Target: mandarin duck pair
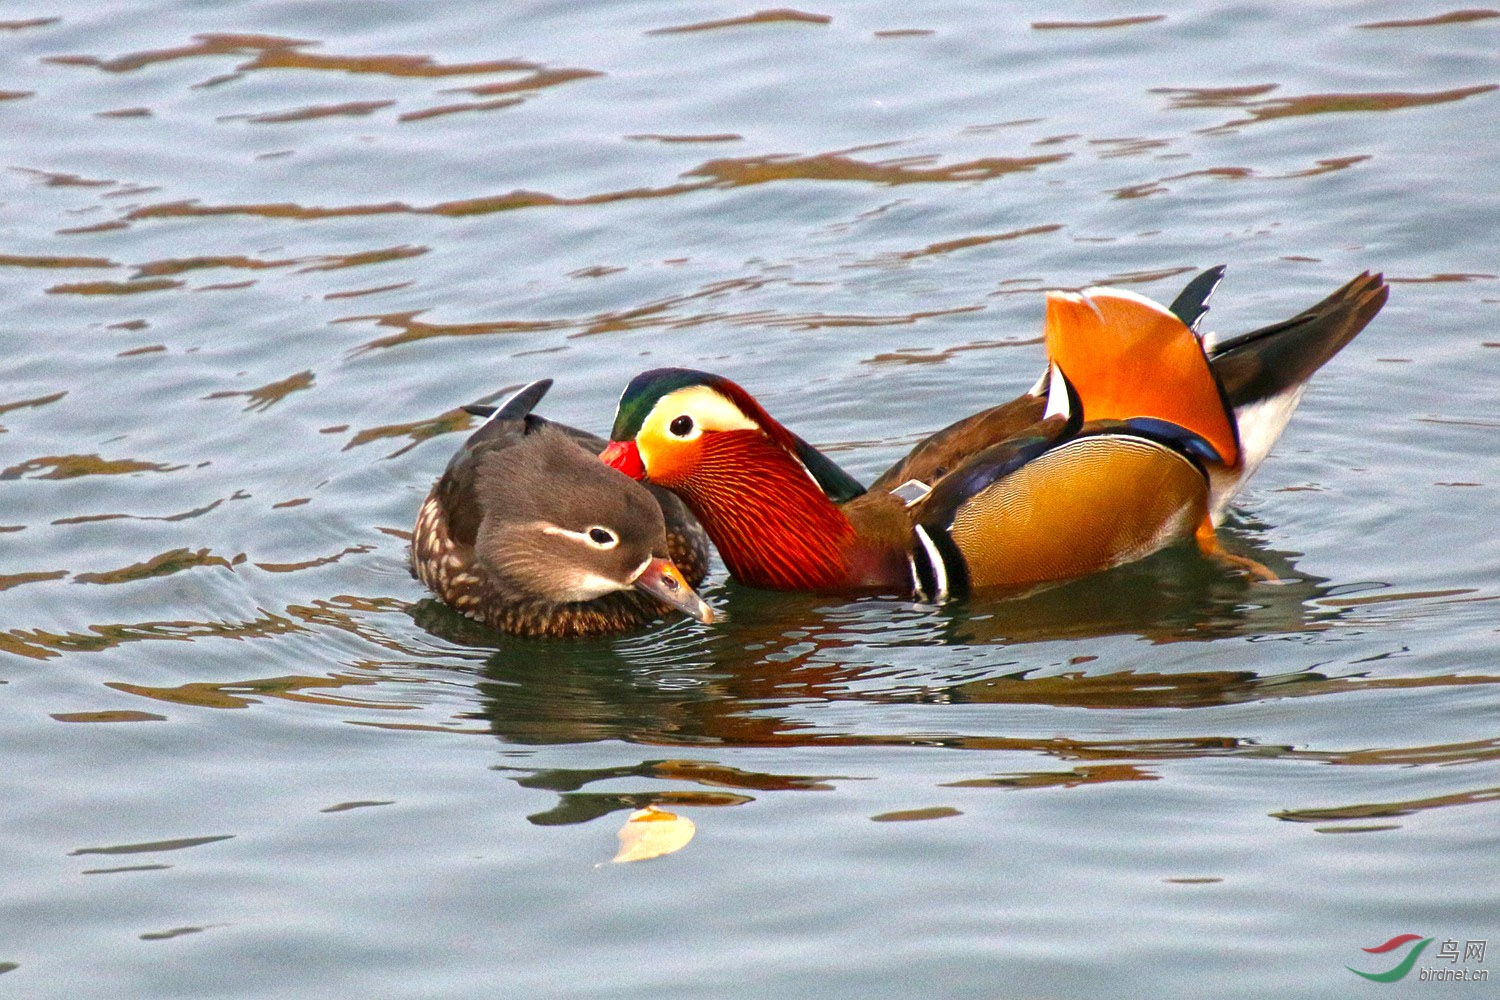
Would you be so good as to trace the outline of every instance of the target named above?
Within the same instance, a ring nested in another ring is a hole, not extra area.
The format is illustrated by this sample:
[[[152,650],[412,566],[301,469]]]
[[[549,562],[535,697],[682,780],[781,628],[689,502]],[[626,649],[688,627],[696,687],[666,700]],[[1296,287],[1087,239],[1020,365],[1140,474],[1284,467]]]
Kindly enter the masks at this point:
[[[671,367],[644,372],[626,386],[608,443],[529,414],[550,382],[534,383],[494,412],[460,450],[421,508],[412,546],[413,572],[453,608],[506,632],[545,635],[599,634],[631,628],[675,609],[707,622],[713,614],[692,590],[707,570],[706,532],[734,580],[759,588],[896,595],[939,603],[979,589],[1019,592],[1119,566],[1189,539],[1207,556],[1268,576],[1259,566],[1221,550],[1214,531],[1234,495],[1269,452],[1299,402],[1307,381],[1377,314],[1389,294],[1381,276],[1364,273],[1293,319],[1218,341],[1195,332],[1224,268],[1199,274],[1167,308],[1130,291],[1102,287],[1046,294],[1046,370],[1031,391],[934,432],[867,488],[771,416],[743,388],[718,375]]]

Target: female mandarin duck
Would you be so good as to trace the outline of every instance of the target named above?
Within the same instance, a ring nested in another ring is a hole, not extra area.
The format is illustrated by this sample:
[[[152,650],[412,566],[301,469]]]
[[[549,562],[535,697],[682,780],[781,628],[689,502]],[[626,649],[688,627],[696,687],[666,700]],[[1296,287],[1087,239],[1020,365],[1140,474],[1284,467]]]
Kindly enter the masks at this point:
[[[978,587],[1021,588],[1081,576],[1138,559],[1180,540],[1194,538],[1203,552],[1246,564],[1220,552],[1213,532],[1231,497],[1269,451],[1299,401],[1307,379],[1365,326],[1387,299],[1381,276],[1364,273],[1312,308],[1285,322],[1207,345],[1193,332],[1224,269],[1220,266],[1192,281],[1169,309],[1128,291],[1105,288],[1048,293],[1045,332],[1049,369],[1030,393],[964,419],[928,437],[867,489],[770,416],[744,389],[722,377],[683,369],[649,370],[632,381],[622,395],[605,461],[624,473],[676,491],[700,519],[736,580],[753,586],[782,589],[900,593],[938,601]]]
[[[601,464],[595,457],[605,442],[582,431],[549,422],[530,412],[552,384],[549,379],[527,385],[499,408],[472,407],[470,411],[489,417],[460,448],[421,506],[411,543],[412,572],[444,602],[471,618],[507,633],[555,637],[594,635],[626,630],[676,609],[707,623],[713,613],[691,588],[707,573],[708,543],[701,528],[676,497],[661,489],[649,490]]]

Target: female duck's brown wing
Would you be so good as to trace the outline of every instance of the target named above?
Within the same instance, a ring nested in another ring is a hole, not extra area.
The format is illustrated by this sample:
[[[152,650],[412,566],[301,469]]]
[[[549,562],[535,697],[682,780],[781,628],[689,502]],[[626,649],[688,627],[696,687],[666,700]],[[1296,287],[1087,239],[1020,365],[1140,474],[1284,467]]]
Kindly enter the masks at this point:
[[[500,407],[473,405],[464,407],[465,411],[487,418],[454,454],[433,490],[433,496],[440,508],[450,539],[470,547],[474,545],[482,516],[482,507],[475,492],[482,456],[514,447],[527,433],[532,433],[547,422],[531,413],[553,384],[551,379],[542,379],[523,386]]]

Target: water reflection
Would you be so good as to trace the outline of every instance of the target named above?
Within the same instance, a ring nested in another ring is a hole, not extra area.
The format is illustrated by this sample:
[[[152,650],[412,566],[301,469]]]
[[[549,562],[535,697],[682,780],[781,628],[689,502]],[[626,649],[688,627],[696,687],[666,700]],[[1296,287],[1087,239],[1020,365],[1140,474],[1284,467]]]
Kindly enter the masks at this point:
[[[866,160],[837,152],[806,155],[779,155],[711,160],[685,173],[689,177],[707,177],[713,187],[738,187],[790,180],[812,180],[858,182],[885,185],[942,182],[970,182],[991,180],[1010,174],[1033,171],[1039,167],[1059,163],[1070,157],[1066,153],[1019,157],[991,157],[945,165],[940,164],[935,156],[914,156],[883,160]]]
[[[1500,11],[1488,9],[1464,9],[1424,18],[1382,21],[1359,24],[1354,27],[1365,29],[1379,29],[1425,27],[1485,20],[1500,17]]]
[[[1430,810],[1461,806],[1480,805],[1500,801],[1500,788],[1488,787],[1474,790],[1405,800],[1357,804],[1345,806],[1293,809],[1278,811],[1271,814],[1273,818],[1297,823],[1334,823],[1338,825],[1315,828],[1318,833],[1374,832],[1399,829],[1400,825],[1394,823],[1371,825],[1360,822],[1371,819],[1384,819],[1409,816]]]
[[[734,792],[687,790],[644,790],[636,792],[579,792],[589,784],[634,779],[695,784],[718,789],[738,789],[746,792],[833,791],[835,781],[854,780],[829,776],[784,775],[747,771],[709,761],[676,759],[649,759],[637,765],[588,769],[550,769],[532,770],[498,765],[495,771],[520,775],[513,780],[522,787],[558,792],[560,801],[553,808],[527,817],[537,825],[557,825],[585,822],[614,811],[640,809],[649,805],[688,806],[713,806],[742,805],[755,800],[753,796]]]
[[[1134,764],[1085,764],[1063,771],[1040,771],[1013,773],[997,777],[967,779],[946,783],[941,787],[972,788],[995,788],[1014,789],[1060,787],[1073,788],[1090,784],[1124,781],[1156,781],[1159,775]]]
[[[97,475],[126,475],[142,472],[176,472],[187,467],[181,464],[173,465],[129,459],[106,459],[95,453],[37,457],[0,470],[0,481],[24,478],[58,480]]]
[[[121,682],[108,682],[106,686],[118,691],[168,703],[208,708],[246,708],[266,698],[350,708],[398,710],[415,709],[415,705],[384,702],[372,698],[362,699],[317,693],[331,689],[371,687],[380,682],[381,678],[370,676],[335,675],[329,676],[287,676],[218,683],[194,682],[168,687],[157,687]]]
[[[1150,782],[1162,779],[1158,767],[1147,766],[1203,757],[1237,757],[1361,766],[1387,766],[1416,763],[1449,764],[1500,759],[1500,741],[1353,753],[1312,751],[1232,739],[1202,737],[1193,739],[1098,742],[980,738],[908,741],[845,738],[837,743],[856,746],[913,745],[1040,753],[1066,761],[1085,761],[1062,770],[1043,768],[945,782],[937,787],[971,790],[1023,791],[1041,789],[1071,789],[1118,782]],[[867,780],[867,776],[777,774],[745,771],[713,761],[651,758],[636,764],[583,769],[529,769],[500,764],[494,768],[522,787],[555,792],[558,800],[549,808],[526,817],[534,824],[544,826],[586,823],[613,812],[631,811],[649,806],[714,807],[745,805],[756,800],[755,792],[833,791],[842,783]],[[1366,825],[1364,820],[1406,816],[1432,809],[1500,801],[1500,788],[1482,789],[1394,802],[1279,810],[1268,815],[1289,822],[1337,824],[1317,828],[1317,832],[1346,833],[1394,829],[1400,824]],[[626,791],[583,791],[588,785],[639,779],[644,787]],[[936,813],[902,817],[927,818],[958,814],[949,807],[937,807]],[[705,787],[683,789],[684,784]]]
[[[0,632],[0,651],[38,660],[53,658],[63,654],[106,650],[141,641],[186,641],[214,638],[236,640],[305,634],[322,627],[350,634],[401,656],[403,660],[436,655],[395,639],[369,618],[374,614],[398,612],[406,605],[392,598],[343,595],[288,606],[282,614],[265,611],[249,619],[204,621],[185,619],[98,624],[64,632],[16,627]],[[50,573],[45,579],[58,578]]]
[[[876,328],[915,325],[924,320],[981,311],[981,305],[966,305],[896,314],[860,313],[785,312],[777,309],[682,308],[702,303],[715,304],[736,295],[753,294],[772,284],[785,284],[787,280],[756,276],[714,281],[702,287],[583,316],[524,320],[498,320],[464,323],[439,323],[421,319],[421,311],[352,315],[335,319],[335,323],[369,323],[400,332],[375,338],[357,347],[354,354],[408,345],[429,339],[560,332],[574,339],[643,329],[688,330],[702,327],[723,326],[758,330],[787,329],[804,332],[828,328]],[[1037,337],[1022,342],[1041,343]]]
[[[736,17],[651,29],[646,33],[652,35],[663,35],[693,33],[762,24],[789,24],[826,25],[832,22],[831,16],[805,12],[792,9],[760,10],[752,14]]]
[[[206,547],[195,551],[184,548],[177,548],[159,554],[148,559],[108,571],[76,573],[73,577],[74,582],[100,584],[121,584],[170,575],[182,571],[202,567],[230,568],[243,563],[247,559],[243,553],[228,557],[212,554]]]
[[[1291,555],[1250,545],[1255,557],[1285,578],[1279,585],[1252,584],[1186,553],[1174,553],[1020,600],[993,600],[945,610],[873,600],[838,602],[811,595],[772,594],[726,586],[716,599],[730,607],[729,624],[712,632],[678,625],[611,643],[552,644],[510,643],[488,655],[478,687],[484,717],[496,737],[509,744],[568,744],[607,740],[662,746],[896,746],[1021,751],[1082,763],[1064,771],[1026,772],[974,779],[974,787],[1016,788],[1152,780],[1151,761],[1210,756],[1276,757],[1358,765],[1456,762],[1500,755],[1494,743],[1336,752],[1270,746],[1233,736],[1190,735],[1115,741],[1025,737],[951,731],[879,731],[878,716],[862,715],[855,727],[816,724],[805,706],[842,702],[893,705],[1009,704],[1109,710],[1195,709],[1264,700],[1394,689],[1500,683],[1500,677],[1480,674],[1398,677],[1289,668],[1281,658],[1268,670],[1143,668],[1139,656],[1117,657],[1119,644],[1288,639],[1329,629],[1356,607],[1335,596],[1325,580],[1295,576]],[[416,610],[419,622],[447,641],[480,645],[494,641],[435,603]],[[561,817],[630,808],[661,799],[644,792],[559,804]],[[606,780],[606,774],[548,775],[526,779],[573,796],[582,781]],[[1103,639],[1106,655],[1056,656],[1048,642]],[[630,771],[661,778],[660,762],[649,761]]]
[[[205,204],[197,198],[141,205],[124,211],[117,220],[70,232],[96,232],[146,220],[209,218],[221,216],[250,216],[268,219],[317,220],[395,214],[428,215],[457,218],[542,207],[588,207],[781,182],[816,180],[888,186],[911,184],[984,182],[1061,163],[1071,158],[1071,153],[990,157],[942,165],[932,156],[912,156],[882,160],[864,160],[842,152],[712,159],[680,174],[686,180],[664,185],[645,185],[566,197],[528,188],[421,205],[399,200],[326,206],[283,202]],[[373,112],[369,106],[336,105],[276,113],[274,120],[283,121]],[[115,292],[173,287],[164,279],[154,279],[154,285],[109,283]],[[250,120],[268,121],[265,116],[250,116]]]
[[[1276,97],[1265,97],[1280,86],[1272,84],[1218,88],[1155,88],[1150,92],[1169,96],[1172,110],[1204,108],[1232,108],[1248,112],[1246,117],[1233,119],[1201,131],[1206,134],[1233,131],[1243,126],[1291,117],[1336,113],[1394,111],[1460,101],[1496,90],[1500,85],[1486,84],[1432,92],[1395,92],[1323,93]]]
[[[56,65],[90,67],[113,73],[131,72],[162,63],[206,57],[249,57],[236,65],[234,73],[217,75],[194,86],[203,87],[221,84],[253,71],[294,69],[405,78],[448,78],[464,76],[502,74],[538,74],[545,70],[540,64],[512,59],[446,64],[424,55],[372,55],[350,56],[305,51],[318,45],[316,41],[261,34],[206,33],[194,36],[193,41],[185,45],[130,53],[112,58],[83,55],[50,56],[43,61]]]
[[[1165,15],[1138,15],[1107,19],[1084,21],[1039,21],[1030,23],[1033,30],[1099,29],[1129,27],[1161,21],[1165,19]]]

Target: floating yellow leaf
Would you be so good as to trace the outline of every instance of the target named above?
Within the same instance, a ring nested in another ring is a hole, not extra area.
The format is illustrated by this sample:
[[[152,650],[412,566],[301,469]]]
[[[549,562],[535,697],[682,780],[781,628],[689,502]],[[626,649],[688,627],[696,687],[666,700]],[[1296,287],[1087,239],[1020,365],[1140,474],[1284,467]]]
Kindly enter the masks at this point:
[[[695,825],[691,820],[651,805],[633,812],[618,834],[620,847],[612,862],[627,862],[644,860],[675,852],[686,846],[695,834]]]

